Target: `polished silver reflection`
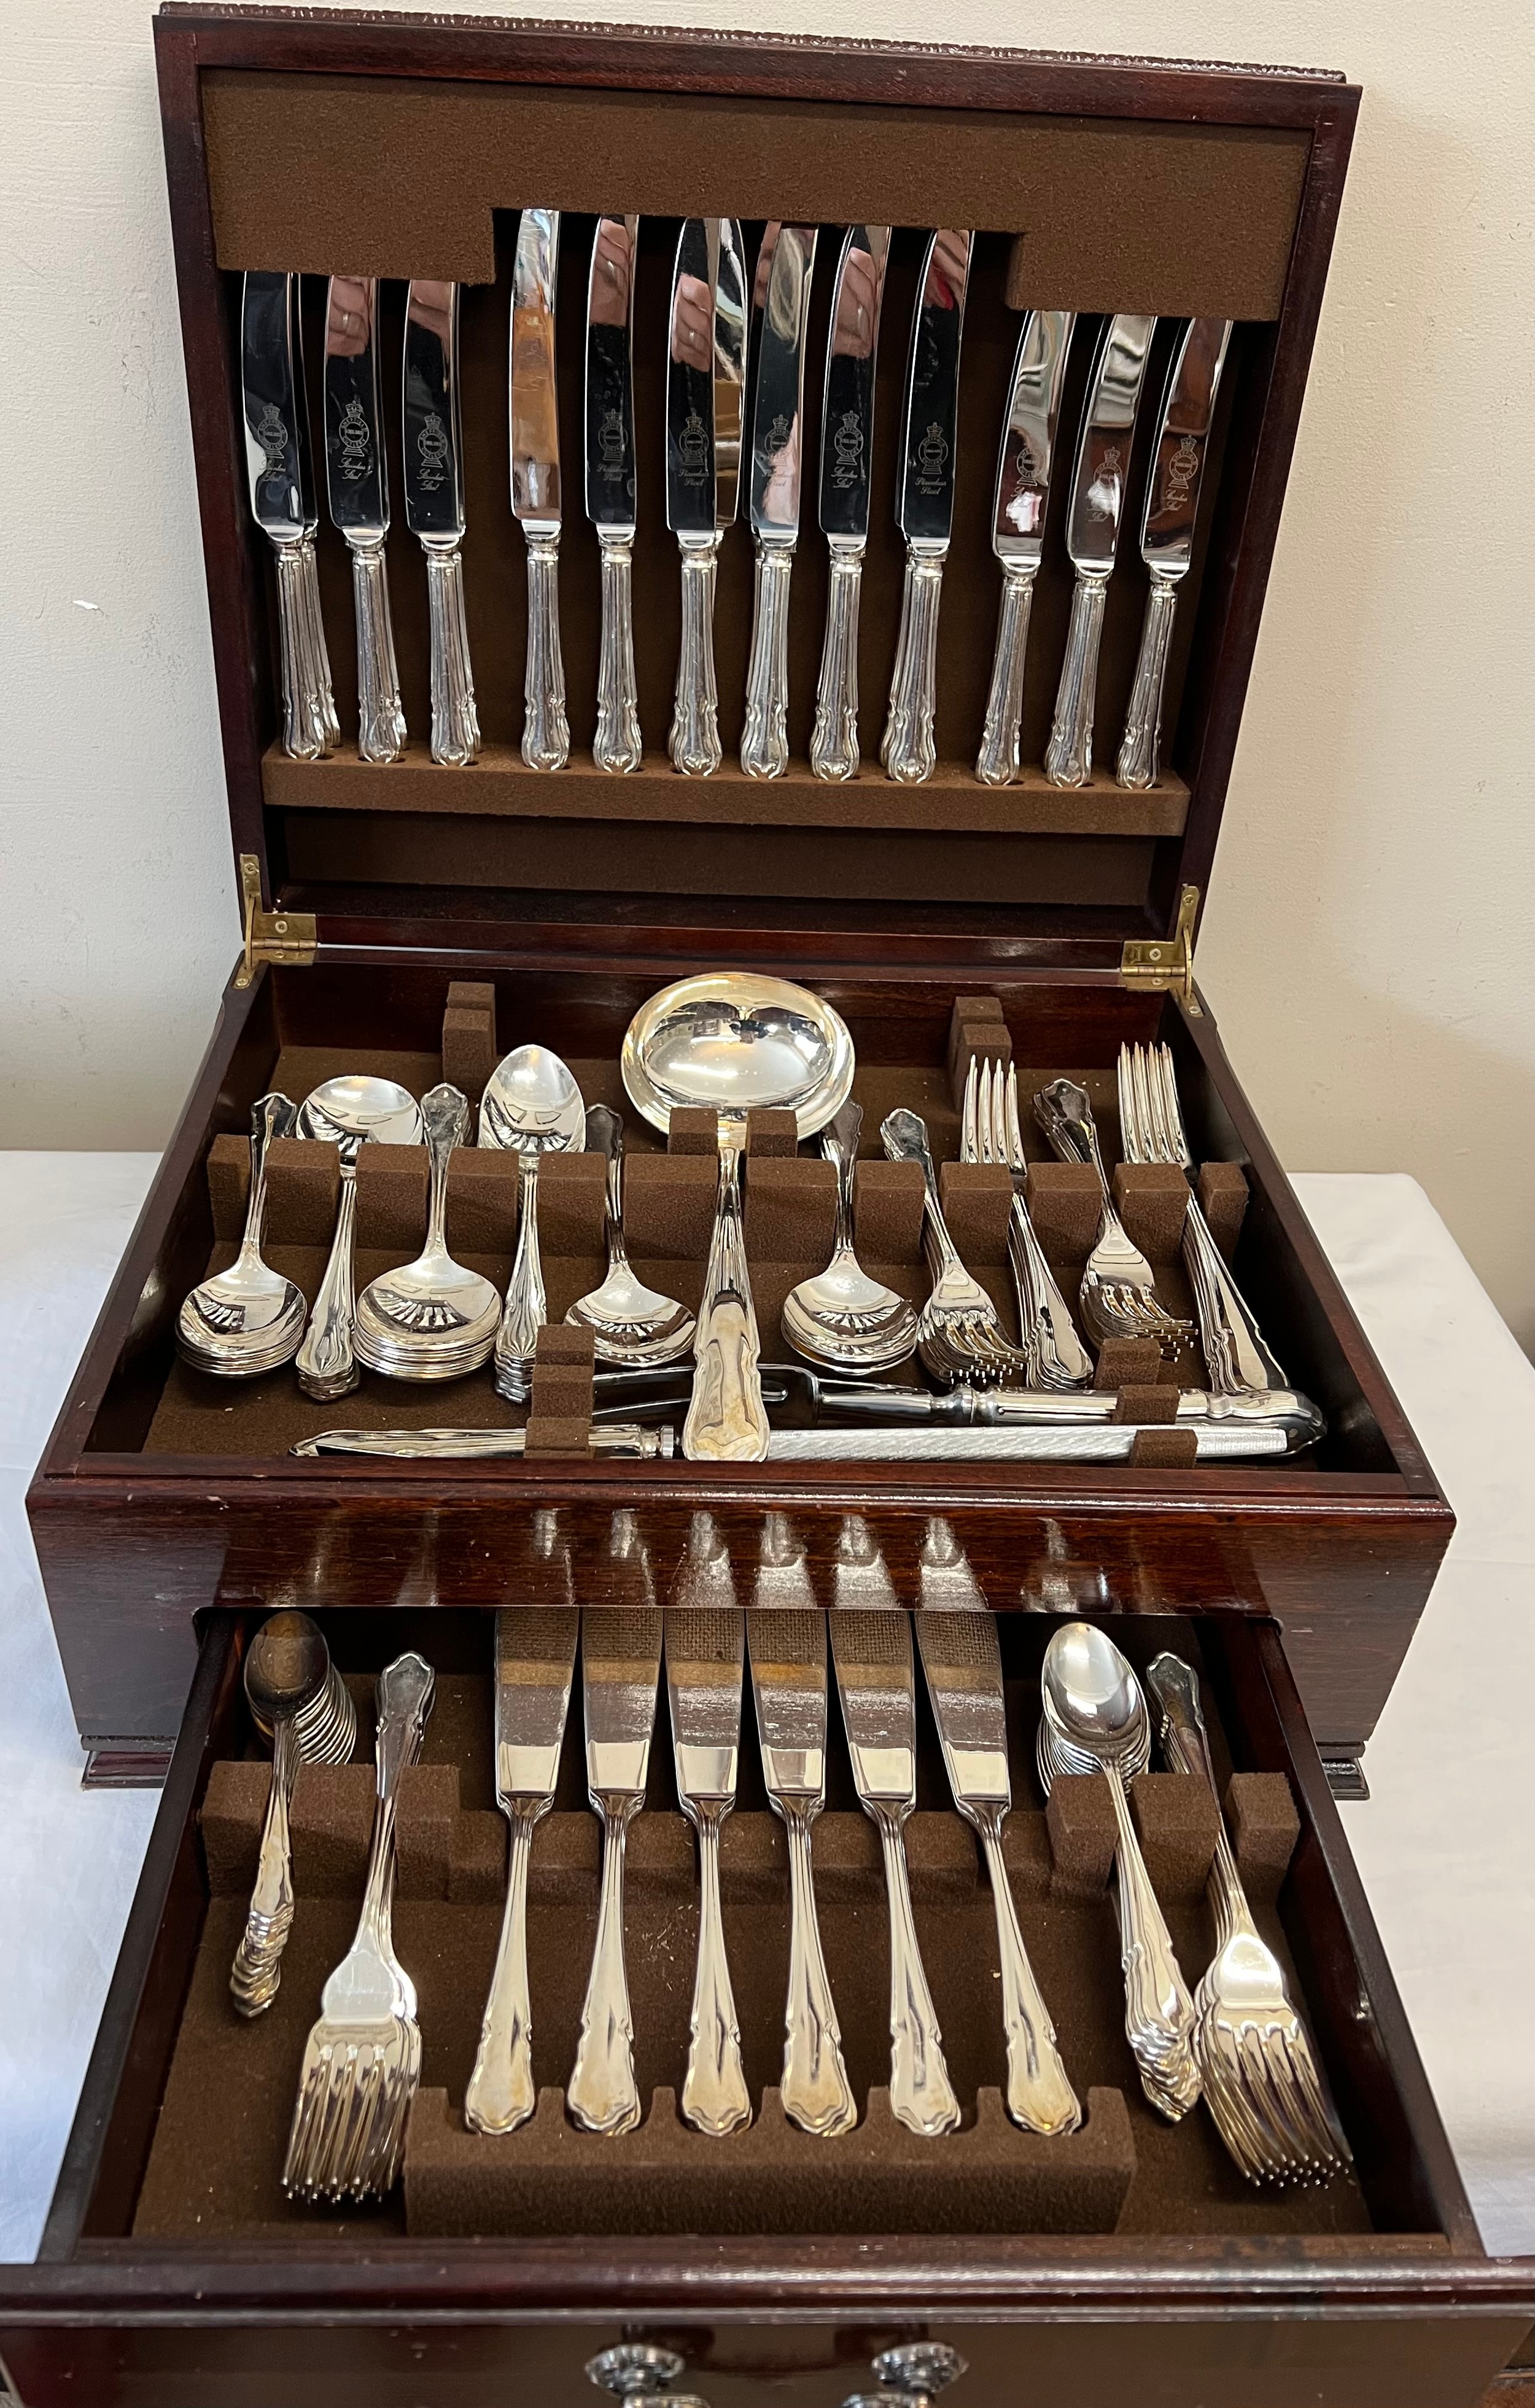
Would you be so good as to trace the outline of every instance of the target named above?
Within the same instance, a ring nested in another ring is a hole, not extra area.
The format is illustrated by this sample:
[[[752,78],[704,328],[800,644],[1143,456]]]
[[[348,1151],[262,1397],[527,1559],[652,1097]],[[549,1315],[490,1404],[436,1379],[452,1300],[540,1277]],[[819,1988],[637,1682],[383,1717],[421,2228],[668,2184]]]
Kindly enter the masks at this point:
[[[1116,1211],[1110,1189],[1090,1100],[1084,1089],[1063,1077],[1034,1096],[1035,1120],[1060,1160],[1090,1165],[1097,1172],[1101,1200],[1098,1234],[1084,1268],[1080,1296],[1085,1321],[1101,1340],[1119,1337],[1155,1340],[1170,1359],[1181,1340],[1194,1334],[1192,1323],[1169,1313],[1155,1296],[1153,1268],[1127,1235]]]
[[[559,619],[558,566],[562,501],[555,353],[555,318],[561,212],[525,208],[521,215],[513,265],[509,377],[511,505],[527,546],[527,614],[522,758],[530,768],[551,772],[564,767],[570,752]]]
[[[969,231],[940,227],[930,236],[916,301],[907,368],[897,513],[907,549],[901,615],[881,760],[888,777],[898,782],[919,782],[931,776],[936,761],[934,724],[937,691],[937,645],[942,578],[953,529],[960,351],[973,238]]]
[[[607,1161],[606,1202],[607,1275],[599,1286],[576,1301],[565,1315],[567,1324],[591,1329],[597,1362],[624,1369],[660,1368],[679,1361],[691,1350],[696,1327],[695,1316],[681,1302],[648,1287],[636,1274],[627,1257],[623,1226],[623,1142],[621,1115],[605,1106],[592,1106],[585,1114],[587,1149],[601,1154]]]
[[[823,398],[819,510],[830,558],[827,611],[809,762],[815,776],[837,782],[857,776],[859,766],[858,635],[862,572],[868,531],[878,342],[891,227],[853,224],[846,232],[834,287]]]
[[[746,279],[740,224],[731,219],[688,219],[680,229],[668,317],[667,413],[667,518],[681,550],[682,623],[669,752],[674,767],[683,775],[709,776],[722,765],[712,627],[717,566],[723,537],[738,514],[747,329]]]
[[[837,1212],[831,1257],[825,1270],[796,1284],[784,1300],[782,1314],[782,1334],[796,1352],[825,1368],[855,1375],[884,1372],[909,1359],[917,1345],[917,1316],[913,1306],[889,1287],[870,1277],[858,1262],[854,1249],[854,1182],[863,1120],[863,1108],[850,1099],[822,1133],[822,1149],[837,1171]]]
[[[294,1918],[289,1809],[293,1783],[302,1764],[338,1764],[350,1759],[357,1732],[351,1696],[332,1662],[323,1636],[308,1614],[289,1608],[268,1617],[254,1636],[246,1656],[242,1682],[253,1721],[273,1744],[272,1776],[248,1915],[232,1966],[229,1986],[236,2011],[249,2019],[265,2011],[280,1987],[281,1959]]]
[[[299,307],[300,279],[296,274],[251,271],[243,280],[241,330],[242,396],[248,486],[253,517],[273,548],[277,568],[283,748],[294,759],[318,760],[340,741],[320,603],[315,544],[318,523],[311,463]]]
[[[177,1346],[183,1360],[196,1369],[225,1377],[252,1377],[280,1367],[293,1357],[301,1342],[308,1308],[302,1292],[294,1283],[266,1266],[261,1252],[265,1208],[267,1157],[272,1140],[292,1134],[297,1115],[290,1098],[274,1093],[260,1098],[252,1109],[250,1184],[246,1222],[236,1261],[226,1269],[199,1283],[181,1303],[177,1321]]]
[[[939,1197],[938,1182],[925,1123],[916,1113],[898,1107],[882,1125],[881,1137],[888,1159],[915,1161],[923,1170],[925,1184],[924,1247],[932,1283],[928,1298],[918,1315],[917,1353],[925,1369],[943,1385],[965,1382],[980,1384],[1026,1384],[1031,1377],[1028,1356],[1007,1339],[997,1306],[965,1267],[951,1239]]]
[[[580,1091],[565,1062],[546,1048],[529,1043],[512,1050],[497,1066],[485,1088],[480,1110],[479,1146],[517,1152],[523,1160],[517,1248],[495,1342],[494,1383],[498,1393],[512,1402],[526,1402],[531,1392],[532,1368],[538,1332],[546,1324],[547,1307],[538,1229],[538,1178],[540,1160],[546,1154],[582,1151],[585,1140],[585,1110]]]
[[[294,1443],[289,1452],[298,1458],[340,1454],[435,1461],[518,1459],[525,1453],[527,1430],[463,1426],[424,1426],[391,1429],[333,1428]],[[591,1426],[586,1439],[592,1455],[652,1460],[672,1456],[674,1433],[668,1428],[653,1430],[617,1421]]]
[[[588,1792],[603,1826],[603,1855],[597,1930],[574,2067],[567,2086],[567,2111],[581,2128],[612,2136],[633,2130],[641,2119],[641,2105],[633,2070],[633,2028],[624,1948],[624,1872],[628,1828],[644,1804],[662,1649],[662,1615],[654,1608],[633,1611],[588,1607],[581,1613],[581,1653]]]
[[[429,1162],[428,1222],[423,1252],[409,1264],[379,1275],[357,1301],[353,1340],[358,1359],[367,1368],[397,1378],[434,1383],[456,1378],[481,1367],[492,1354],[500,1315],[500,1297],[489,1281],[458,1263],[449,1254],[445,1239],[448,1175],[452,1154],[468,1136],[468,1106],[461,1092],[444,1083],[430,1090],[421,1102]]]
[[[1068,1307],[1035,1233],[1026,1204],[1027,1164],[1019,1114],[1016,1067],[971,1056],[962,1098],[961,1162],[993,1164],[1008,1168],[1014,1188],[1008,1232],[1008,1254],[1018,1302],[1021,1346],[1028,1366],[1027,1386],[1068,1392],[1089,1385],[1095,1373],[1092,1359],[1079,1339]]]
[[[328,1402],[352,1391],[360,1383],[353,1344],[355,1308],[354,1271],[356,1168],[361,1146],[369,1140],[395,1145],[422,1144],[425,1129],[416,1099],[395,1082],[352,1072],[325,1082],[307,1097],[297,1115],[296,1136],[334,1144],[337,1151],[340,1184],[337,1212],[329,1258],[295,1361],[299,1386],[312,1399]]]
[[[983,783],[1001,786],[1018,776],[1027,637],[1035,580],[1041,558],[1061,389],[1075,316],[1069,311],[1031,310],[1026,313],[1018,344],[1008,412],[1000,445],[994,498],[992,541],[1003,580],[993,669],[976,774]]]
[[[1044,768],[1050,783],[1064,787],[1083,786],[1090,781],[1097,665],[1109,581],[1112,572],[1126,504],[1137,413],[1155,322],[1154,316],[1118,315],[1105,324],[1092,367],[1078,445],[1067,529],[1067,551],[1076,574],[1069,629]]]
[[[741,2060],[740,2034],[726,1956],[720,1890],[719,1853],[721,1826],[734,1808],[738,1780],[744,1639],[744,1615],[736,1608],[728,1552],[712,1516],[695,1515],[687,1555],[680,1570],[677,1595],[690,1601],[667,1605],[665,1615],[665,1657],[678,1801],[698,1840],[700,1913],[687,2064],[681,2101],[683,2119],[699,2131],[718,2135],[741,2128],[751,2121],[752,2108]]]
[[[638,265],[638,217],[599,217],[595,225],[588,283],[584,394],[586,510],[599,540],[601,566],[601,609],[596,724],[593,750],[595,766],[610,774],[637,772],[642,758],[633,629],[632,572],[638,487],[633,385],[633,314]]]
[[[759,313],[747,509],[755,549],[753,628],[747,672],[740,763],[748,777],[782,778],[788,765],[788,616],[793,561],[799,530],[805,357],[817,235],[814,227],[770,222],[765,233],[757,272],[756,302]]]
[[[384,550],[390,523],[387,458],[384,445],[378,279],[335,275],[329,280],[324,349],[323,394],[327,491],[332,522],[346,541],[351,555],[356,632],[359,711],[358,753],[365,762],[385,765],[400,757],[408,733],[399,691]]]
[[[460,288],[452,281],[416,280],[408,290],[403,367],[403,466],[407,521],[425,552],[429,604],[432,758],[444,766],[465,767],[478,758],[481,738],[468,646],[462,552],[466,530],[459,362]]]

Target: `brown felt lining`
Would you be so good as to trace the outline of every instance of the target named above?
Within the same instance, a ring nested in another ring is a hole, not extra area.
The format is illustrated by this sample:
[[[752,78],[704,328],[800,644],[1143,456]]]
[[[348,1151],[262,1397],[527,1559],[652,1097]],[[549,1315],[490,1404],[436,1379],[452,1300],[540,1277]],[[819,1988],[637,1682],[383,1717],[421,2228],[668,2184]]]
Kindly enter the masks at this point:
[[[362,1712],[353,1765],[300,1773],[292,1803],[296,1914],[277,2001],[256,2024],[242,2024],[227,2000],[228,1967],[243,1919],[269,1776],[259,1751],[215,1767],[201,1818],[210,1901],[136,2218],[138,2237],[323,2238],[363,2226],[429,2232],[1030,2229],[1241,2233],[1368,2231],[1370,2216],[1353,2182],[1289,2197],[1255,2193],[1235,2174],[1206,2113],[1168,2127],[1143,2101],[1124,2038],[1117,1939],[1106,1885],[1113,1838],[1108,1792],[1094,1779],[1059,1783],[1046,1816],[1031,1766],[1040,1659],[1050,1621],[1018,1615],[1002,1625],[1015,1800],[1004,1846],[1024,1935],[1090,2122],[1077,2140],[1043,2144],[1015,2131],[987,2100],[1005,2079],[992,1911],[970,1833],[952,1811],[925,1701],[919,1712],[919,1808],[907,1831],[916,1920],[966,2129],[954,2143],[920,2141],[891,2123],[881,2098],[888,2069],[885,1916],[877,1838],[855,1805],[835,1702],[831,1711],[830,1809],[815,1828],[815,1862],[823,1939],[862,2127],[846,2141],[808,2144],[773,2112],[782,2052],[788,1916],[784,1835],[763,1799],[749,1699],[744,1708],[740,1805],[723,1834],[724,1920],[749,2086],[761,2119],[748,2145],[700,2143],[678,2128],[669,2099],[683,2080],[696,1922],[695,1841],[676,1808],[662,1700],[647,1809],[631,1828],[625,1931],[644,2128],[622,2143],[569,2131],[555,2095],[524,2131],[493,2143],[464,2133],[460,2114],[499,1928],[505,1828],[493,1810],[489,1675],[442,1672],[421,1766],[406,1777],[400,1810],[395,1943],[419,1991],[424,2062],[402,2193],[381,2210],[331,2215],[285,2207],[277,2184],[298,2064],[324,1976],[351,1942],[373,1808],[368,1679],[350,1676]],[[555,1811],[534,1840],[529,1919],[536,2079],[554,2093],[569,2071],[595,1927],[599,1828],[584,1803],[578,1697],[568,1724]],[[1191,1983],[1213,1944],[1202,1886],[1215,1839],[1213,1801],[1197,1780],[1153,1773],[1135,1784],[1134,1809],[1155,1883]],[[1229,1779],[1230,1825],[1260,1926],[1295,1980],[1275,1906],[1299,1825],[1284,1776],[1238,1773]],[[1119,1626],[1138,1663],[1169,1643],[1198,1664],[1191,1628],[1155,1619]],[[1223,1778],[1230,1756],[1210,1697],[1205,1706]]]

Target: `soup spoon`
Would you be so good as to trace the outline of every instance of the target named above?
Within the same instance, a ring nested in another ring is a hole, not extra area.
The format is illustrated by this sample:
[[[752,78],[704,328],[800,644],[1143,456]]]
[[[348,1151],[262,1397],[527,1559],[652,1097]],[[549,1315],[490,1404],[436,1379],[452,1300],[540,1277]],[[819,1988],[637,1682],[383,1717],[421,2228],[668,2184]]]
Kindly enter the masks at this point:
[[[305,1394],[317,1400],[337,1399],[360,1384],[353,1349],[356,1165],[361,1144],[369,1140],[409,1146],[423,1142],[423,1126],[419,1107],[407,1090],[390,1080],[349,1073],[325,1082],[309,1095],[298,1112],[296,1135],[337,1144],[340,1171],[340,1195],[330,1256],[295,1362],[298,1382]]]
[[[915,1309],[894,1291],[868,1275],[856,1259],[854,1241],[853,1183],[863,1119],[863,1108],[852,1100],[844,1104],[821,1136],[822,1149],[838,1172],[837,1215],[831,1258],[824,1271],[798,1283],[786,1297],[780,1319],[783,1334],[798,1354],[825,1368],[853,1375],[881,1373],[908,1360],[916,1348],[918,1322]]]
[[[434,1383],[462,1376],[486,1362],[494,1347],[500,1309],[499,1294],[488,1280],[452,1260],[445,1241],[448,1171],[452,1154],[467,1134],[468,1106],[460,1091],[445,1083],[431,1089],[420,1104],[429,1156],[430,1186],[427,1235],[423,1252],[412,1263],[381,1274],[366,1288],[356,1309],[354,1342],[357,1358],[369,1369],[404,1379]]]
[[[648,1288],[636,1275],[626,1255],[623,1228],[622,1161],[623,1157],[622,1120],[617,1112],[600,1104],[585,1112],[588,1147],[607,1157],[607,1275],[599,1287],[579,1299],[566,1314],[566,1323],[591,1328],[596,1359],[605,1364],[636,1369],[665,1366],[680,1359],[692,1347],[696,1318],[681,1302]]]
[[[514,1049],[497,1067],[486,1087],[480,1112],[479,1146],[516,1151],[522,1157],[520,1224],[512,1271],[495,1344],[494,1383],[498,1394],[514,1403],[525,1402],[530,1395],[532,1362],[538,1332],[548,1319],[538,1233],[538,1168],[543,1154],[583,1150],[587,1117],[580,1091],[567,1065],[550,1050],[531,1043]]]
[[[280,1982],[280,1963],[294,1916],[288,1801],[296,1771],[302,1764],[339,1764],[350,1759],[355,1741],[355,1711],[319,1628],[307,1613],[287,1608],[270,1616],[256,1633],[246,1656],[243,1679],[252,1719],[273,1743],[272,1779],[248,1917],[231,1970],[230,1989],[237,2011],[249,2019],[265,2011],[275,1996]]]
[[[177,1318],[177,1343],[183,1359],[196,1368],[221,1376],[251,1377],[281,1366],[293,1357],[301,1340],[308,1307],[301,1289],[265,1264],[261,1252],[266,1189],[266,1161],[271,1140],[293,1133],[296,1110],[287,1096],[272,1093],[258,1099],[251,1115],[250,1195],[243,1238],[234,1265],[197,1284],[184,1299]]]

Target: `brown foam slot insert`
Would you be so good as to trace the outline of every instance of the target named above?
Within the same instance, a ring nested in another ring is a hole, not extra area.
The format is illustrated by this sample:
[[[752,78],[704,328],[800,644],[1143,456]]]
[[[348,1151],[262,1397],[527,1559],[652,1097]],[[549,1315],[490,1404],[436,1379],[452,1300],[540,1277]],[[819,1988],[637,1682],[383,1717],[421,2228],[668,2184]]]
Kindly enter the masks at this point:
[[[443,1016],[442,1077],[465,1094],[473,1109],[478,1109],[483,1091],[499,1057],[496,1037],[495,990],[493,984],[470,982],[452,982]]]
[[[956,1112],[962,1111],[965,1088],[971,1060],[998,1062],[1005,1068],[1011,1058],[1011,1041],[999,998],[994,995],[956,996],[952,1010],[946,1059],[952,1103]]]
[[[583,1457],[589,1455],[594,1400],[595,1341],[591,1329],[560,1324],[540,1329],[536,1343],[525,1449],[528,1456]]]

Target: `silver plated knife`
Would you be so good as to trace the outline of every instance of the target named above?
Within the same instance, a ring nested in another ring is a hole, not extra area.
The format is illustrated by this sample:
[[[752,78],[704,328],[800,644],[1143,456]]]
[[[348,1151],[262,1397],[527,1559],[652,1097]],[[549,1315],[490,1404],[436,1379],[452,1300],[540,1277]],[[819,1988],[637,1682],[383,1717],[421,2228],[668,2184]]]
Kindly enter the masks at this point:
[[[731,219],[689,219],[679,235],[668,317],[667,432],[667,518],[679,544],[681,563],[681,633],[668,754],[683,775],[709,776],[721,767],[713,627],[717,564],[724,532],[738,510],[747,322],[744,257],[739,225]]]
[[[653,1609],[584,1608],[581,1614],[581,1650],[587,1776],[591,1804],[603,1821],[604,1842],[597,1930],[574,2067],[567,2088],[567,2107],[574,2121],[584,2129],[615,2136],[637,2128],[642,2110],[633,2071],[633,2029],[624,1949],[624,1876],[627,1829],[644,1803],[662,1650],[662,1612]]]
[[[1002,1852],[1002,1826],[1011,1805],[1001,1657],[995,1618],[986,1612],[943,1611],[919,1613],[915,1620],[927,1686],[956,1808],[981,1839],[994,1901],[1008,2057],[1007,2107],[1011,2119],[1024,2128],[1049,2136],[1074,2131],[1082,2123],[1082,2110],[1061,2061],[1053,2024],[1032,1971],[1020,1929]]]
[[[907,548],[901,617],[881,758],[887,775],[897,782],[921,782],[931,775],[936,762],[934,737],[939,617],[943,573],[953,525],[960,349],[973,237],[968,231],[940,227],[929,238],[914,314],[906,380],[897,512]]]
[[[334,276],[329,280],[324,350],[323,392],[327,494],[332,522],[347,542],[351,553],[356,633],[359,708],[358,752],[363,760],[376,764],[393,763],[404,750],[407,729],[399,691],[387,579],[386,542],[390,523],[387,462],[383,441],[378,279]]]
[[[527,548],[527,619],[522,758],[530,768],[552,772],[566,766],[569,749],[558,602],[558,558],[562,508],[555,354],[555,320],[560,211],[524,208],[521,216],[513,266],[509,374],[512,512],[523,527]]]
[[[859,768],[857,647],[862,570],[868,540],[878,340],[891,227],[854,225],[847,229],[837,271],[826,359],[822,427],[819,515],[830,553],[827,612],[810,758],[813,774],[837,782],[856,776]]]
[[[508,1889],[497,1955],[464,2112],[467,2128],[481,2134],[511,2131],[532,2115],[538,2103],[531,2059],[532,2018],[528,1977],[526,1919],[529,1867],[534,1828],[552,1805],[573,1680],[579,1616],[574,1607],[501,1609],[495,1622],[495,1781],[498,1804],[510,1824]]]
[[[1172,357],[1142,516],[1141,552],[1150,578],[1140,651],[1116,769],[1116,783],[1132,791],[1149,787],[1157,779],[1163,698],[1179,585],[1190,567],[1200,489],[1218,389],[1232,329],[1231,321],[1198,317],[1190,322]]]
[[[299,310],[300,280],[296,274],[251,272],[244,276],[241,333],[242,395],[248,483],[252,515],[273,548],[277,565],[283,749],[294,759],[323,758],[340,740],[320,607],[315,546],[318,520],[313,485]]]
[[[731,1604],[667,1605],[665,1619],[665,1656],[679,1805],[698,1836],[700,1914],[687,2066],[681,2100],[682,2117],[696,2129],[718,2136],[750,2123],[753,2110],[742,2067],[739,2028],[726,1957],[720,1889],[720,1830],[735,1801],[738,1777],[745,1616]],[[735,1597],[728,1553],[711,1516],[697,1514],[680,1584],[688,1595]]]
[[[904,1611],[840,1609],[829,1615],[832,1650],[854,1781],[861,1801],[879,1831],[884,1866],[890,1928],[891,2108],[898,2121],[920,2135],[936,2136],[957,2128],[961,2112],[943,2062],[940,2029],[918,1946],[908,1880],[903,1828],[915,1805],[915,1726],[911,1620]]]
[[[1057,691],[1053,728],[1044,764],[1048,781],[1061,787],[1080,787],[1090,781],[1097,664],[1109,581],[1113,569],[1125,508],[1136,421],[1155,317],[1120,314],[1110,319],[1102,330],[1091,369],[1076,455],[1067,527],[1067,548],[1076,577],[1066,653]]]
[[[1015,361],[1010,402],[999,451],[994,502],[992,541],[1003,576],[998,628],[982,742],[976,764],[977,779],[990,785],[1004,785],[1018,776],[1027,635],[1035,580],[1040,561],[1062,382],[1075,316],[1069,311],[1029,310],[1024,318]]]
[[[458,362],[459,289],[455,282],[417,280],[408,289],[403,381],[403,460],[407,521],[426,554],[430,623],[433,759],[447,766],[466,767],[477,758],[481,741],[468,646],[462,554],[466,527],[462,466],[463,449]]]
[[[596,221],[588,285],[585,364],[585,498],[587,516],[597,533],[601,561],[601,624],[594,761],[599,769],[615,775],[638,770],[642,756],[633,633],[632,565],[637,512],[637,473],[633,384],[633,318],[638,251],[638,217],[601,218]]]
[[[769,226],[764,239],[768,274],[759,262],[760,315],[754,384],[748,509],[755,550],[753,633],[747,671],[740,761],[746,774],[760,779],[782,777],[788,765],[788,613],[793,560],[798,537],[802,464],[804,367],[817,235],[816,227],[784,223]]]
[[[799,2128],[819,2137],[836,2136],[854,2128],[858,2113],[842,2056],[840,2033],[821,1942],[812,1875],[811,1827],[825,1806],[827,1689],[825,1615],[812,1608],[758,1609],[748,1612],[747,1631],[761,1761],[770,1805],[784,1824],[789,1852],[791,1896],[790,1961],[781,2093],[784,2113]],[[782,1574],[803,1575],[803,1555],[786,1528],[764,1532],[764,1561],[757,1594],[773,1593]]]

